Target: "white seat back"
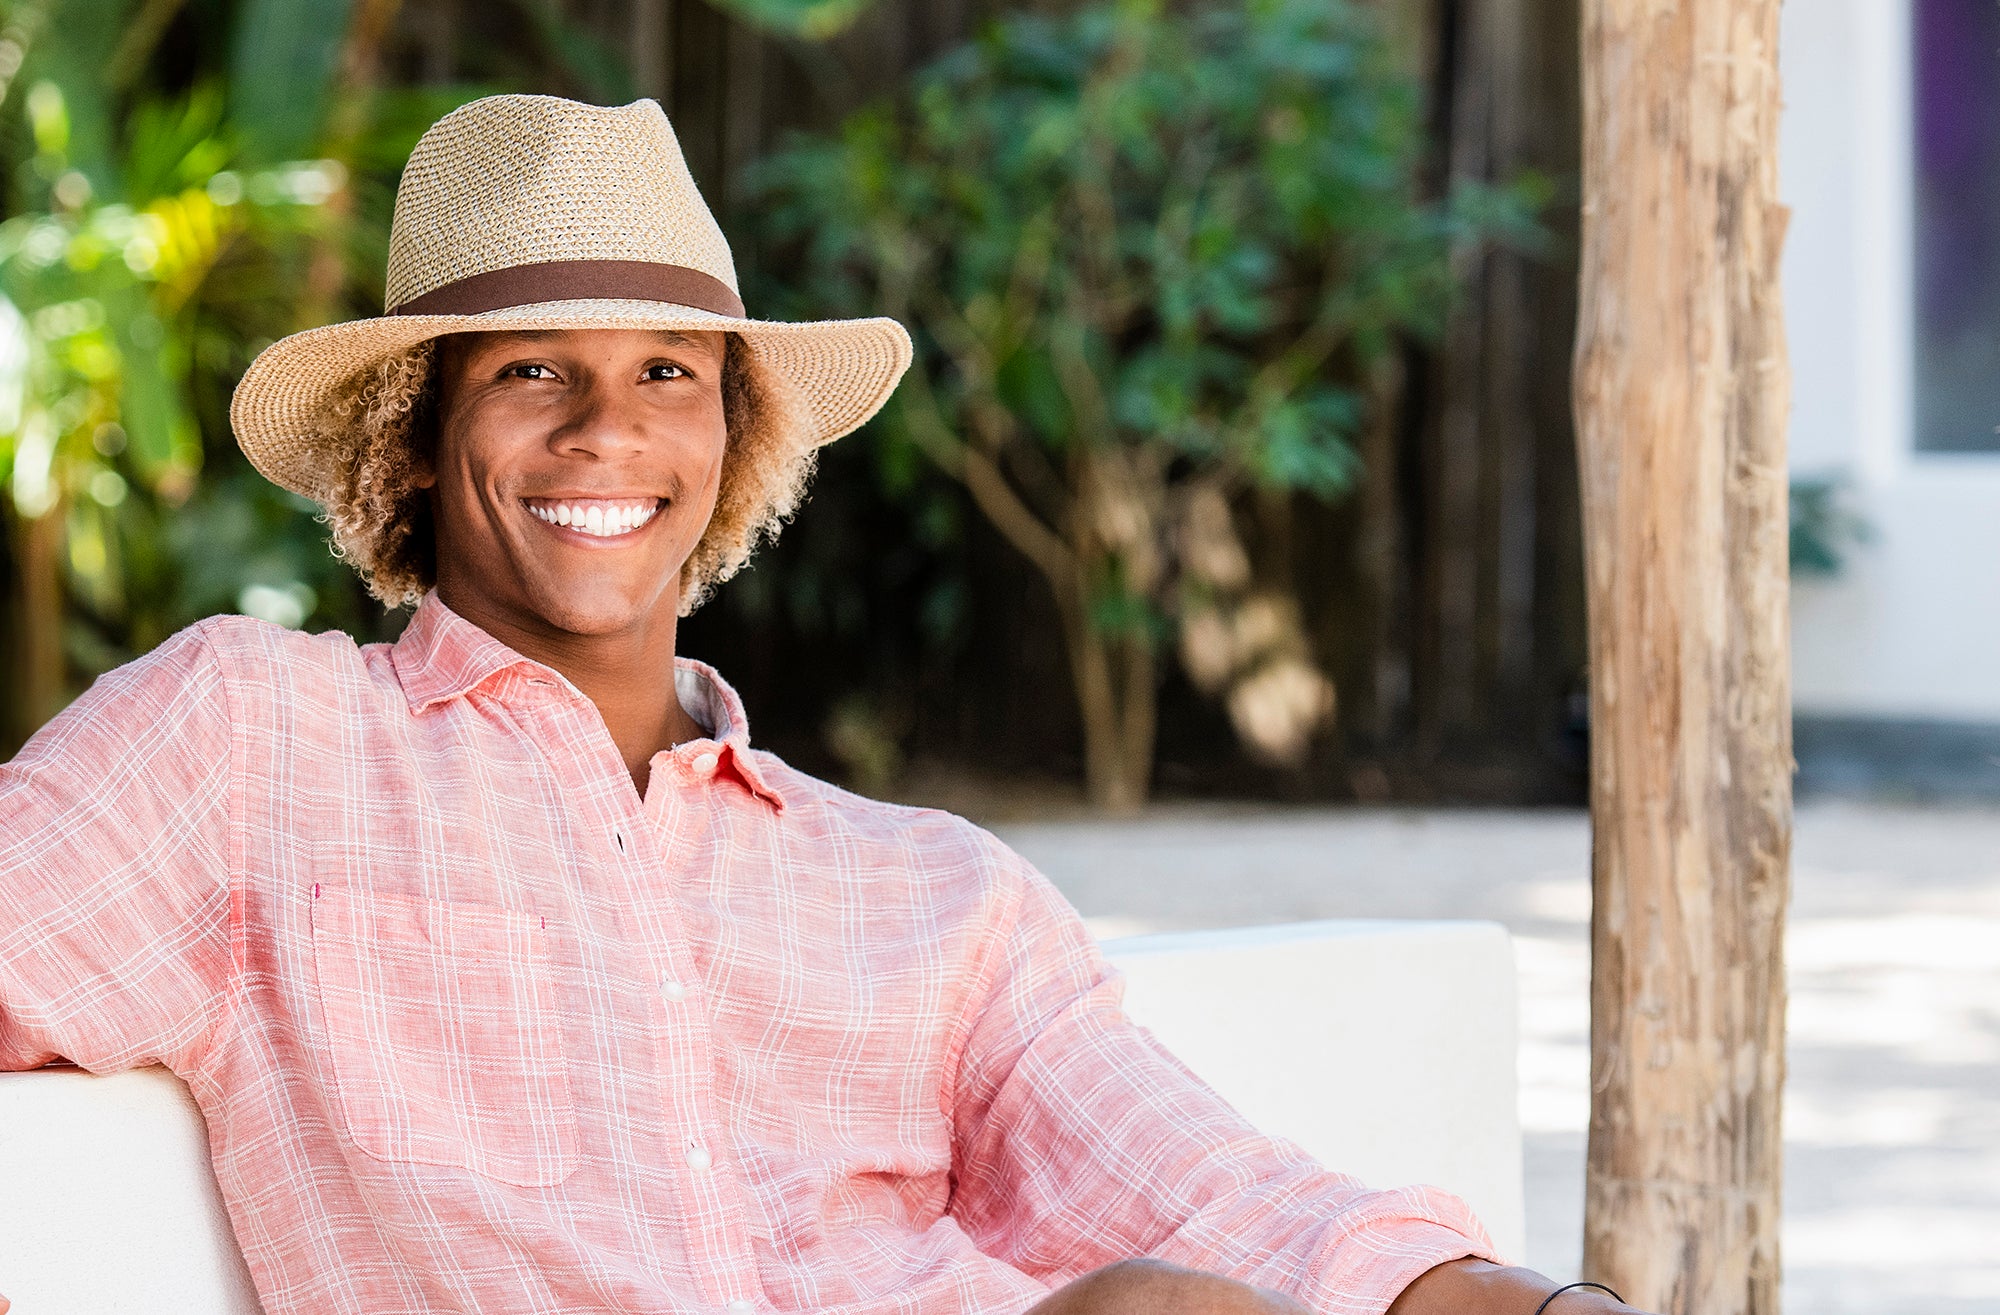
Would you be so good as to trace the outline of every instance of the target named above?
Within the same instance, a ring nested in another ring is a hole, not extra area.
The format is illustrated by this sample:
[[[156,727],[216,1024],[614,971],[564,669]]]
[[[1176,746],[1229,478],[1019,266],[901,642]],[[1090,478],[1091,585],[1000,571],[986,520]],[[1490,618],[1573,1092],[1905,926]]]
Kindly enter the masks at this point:
[[[1321,1162],[1377,1186],[1429,1183],[1458,1194],[1477,1212],[1503,1255],[1518,1262],[1525,1252],[1523,1153],[1518,1109],[1516,977],[1511,939],[1502,925],[1480,921],[1335,921],[1125,938],[1105,943],[1106,954],[1127,978],[1126,1010],[1260,1128],[1298,1142]]]
[[[258,1315],[260,1307],[235,1243],[211,1170],[204,1122],[182,1082],[162,1068],[147,1068],[104,1078],[68,1068],[0,1075],[0,1289],[13,1303],[13,1315]]]

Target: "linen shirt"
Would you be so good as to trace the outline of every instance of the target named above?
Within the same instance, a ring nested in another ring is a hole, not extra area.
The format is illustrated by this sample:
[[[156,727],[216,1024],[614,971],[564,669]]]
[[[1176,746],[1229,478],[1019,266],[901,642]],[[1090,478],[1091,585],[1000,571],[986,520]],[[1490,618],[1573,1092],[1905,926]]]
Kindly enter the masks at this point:
[[[99,1073],[157,1061],[184,1077],[206,1117],[218,1182],[261,1301],[271,1313],[823,1312],[827,1315],[1016,1315],[1063,1281],[1120,1258],[1153,1256],[1284,1290],[1325,1312],[1378,1312],[1431,1265],[1492,1250],[1465,1206],[1435,1189],[1370,1190],[1259,1134],[1120,1011],[1120,985],[1071,907],[1023,859],[965,820],[855,797],[751,748],[740,702],[708,667],[681,659],[675,688],[708,736],[655,755],[642,799],[593,704],[558,673],[507,648],[430,595],[393,646],[213,617],[99,681],[0,771],[0,1070],[66,1058]]]

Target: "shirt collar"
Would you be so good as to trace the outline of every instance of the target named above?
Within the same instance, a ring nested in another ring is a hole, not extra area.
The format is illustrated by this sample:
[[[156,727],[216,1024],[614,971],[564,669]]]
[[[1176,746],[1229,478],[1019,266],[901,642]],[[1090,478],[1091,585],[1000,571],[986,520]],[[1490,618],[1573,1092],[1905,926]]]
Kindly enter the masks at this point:
[[[784,799],[770,784],[756,756],[751,753],[747,718],[739,696],[714,668],[693,658],[676,657],[675,692],[684,710],[707,731],[707,738],[719,746],[719,756],[751,792],[782,812],[785,806]],[[700,743],[677,746],[672,754],[682,761],[691,753],[699,758]]]
[[[433,707],[462,697],[503,673],[517,670],[541,684],[553,683],[582,697],[561,673],[521,655],[448,607],[433,590],[425,594],[401,637],[392,645],[391,660],[412,713],[421,714]],[[770,785],[750,748],[747,718],[738,695],[711,666],[683,656],[675,660],[675,692],[684,709],[705,730],[735,774],[751,792],[782,811],[785,801]]]
[[[433,590],[423,595],[414,616],[392,648],[392,662],[412,712],[420,714],[438,704],[460,698],[499,673],[519,668],[538,676],[552,676],[566,686],[568,682],[553,670],[527,659],[450,609]]]

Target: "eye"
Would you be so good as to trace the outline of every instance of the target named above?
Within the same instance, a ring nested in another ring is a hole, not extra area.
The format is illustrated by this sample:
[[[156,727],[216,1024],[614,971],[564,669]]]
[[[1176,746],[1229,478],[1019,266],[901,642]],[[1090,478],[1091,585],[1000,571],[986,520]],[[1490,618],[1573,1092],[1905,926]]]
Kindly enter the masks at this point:
[[[664,381],[685,377],[689,374],[683,367],[670,363],[658,363],[647,367],[646,374],[647,379],[655,381]]]
[[[508,367],[503,372],[503,376],[535,380],[552,379],[554,375],[550,367],[537,363],[519,363]]]

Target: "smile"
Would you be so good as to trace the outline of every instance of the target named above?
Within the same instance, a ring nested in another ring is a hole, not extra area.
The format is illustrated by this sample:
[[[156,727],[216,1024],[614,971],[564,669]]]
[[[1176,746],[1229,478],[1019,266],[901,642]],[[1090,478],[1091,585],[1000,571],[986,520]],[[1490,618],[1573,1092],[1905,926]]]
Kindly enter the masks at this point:
[[[613,538],[634,532],[654,519],[663,504],[663,499],[529,499],[524,501],[529,511],[544,523],[598,538]]]

